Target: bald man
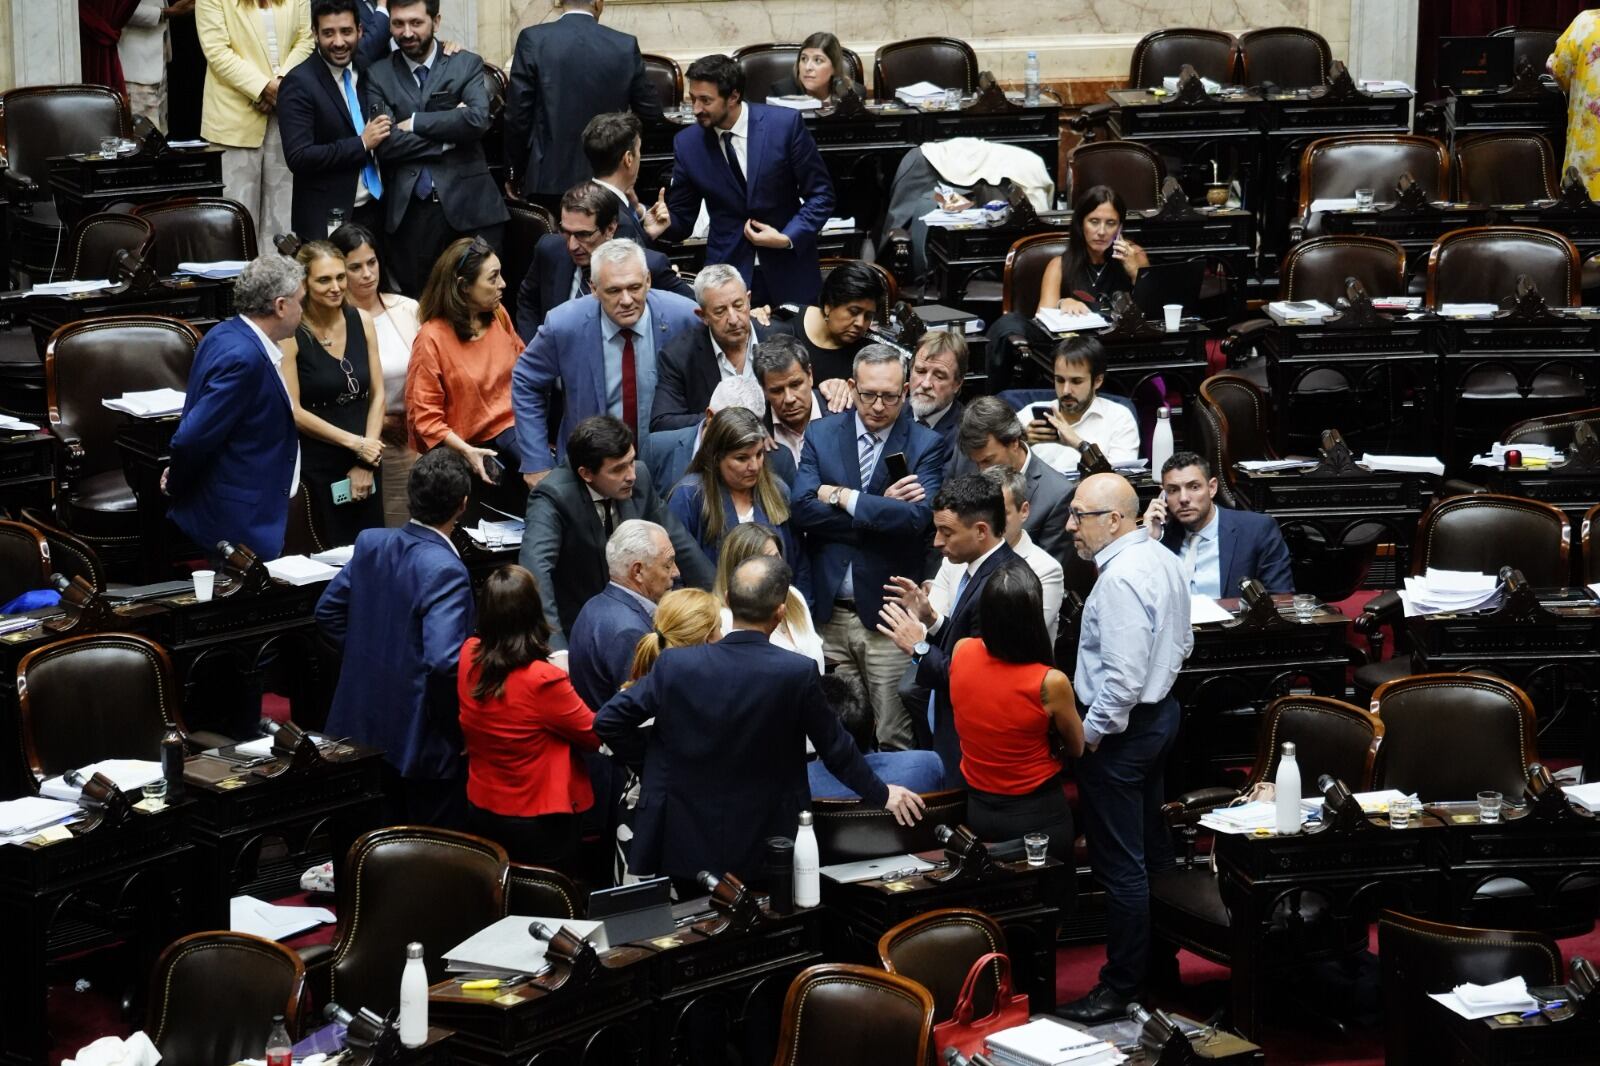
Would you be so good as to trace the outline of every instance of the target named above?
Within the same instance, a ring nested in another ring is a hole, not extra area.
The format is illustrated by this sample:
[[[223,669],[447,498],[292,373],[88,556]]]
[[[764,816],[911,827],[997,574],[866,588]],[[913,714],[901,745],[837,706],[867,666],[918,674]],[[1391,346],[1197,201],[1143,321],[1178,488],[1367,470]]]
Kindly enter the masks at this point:
[[[1189,620],[1188,581],[1176,556],[1148,535],[1139,522],[1139,499],[1129,481],[1110,472],[1083,479],[1068,510],[1067,527],[1080,558],[1095,563],[1099,575],[1083,609],[1074,689],[1084,715],[1085,753],[1075,766],[1091,865],[1107,893],[1107,958],[1095,987],[1081,998],[1061,1006],[1057,1013],[1069,1020],[1091,1024],[1125,1016],[1128,1004],[1144,994],[1150,951],[1149,874],[1173,862],[1161,811],[1164,763],[1179,728],[1179,706],[1169,691],[1194,642]]]

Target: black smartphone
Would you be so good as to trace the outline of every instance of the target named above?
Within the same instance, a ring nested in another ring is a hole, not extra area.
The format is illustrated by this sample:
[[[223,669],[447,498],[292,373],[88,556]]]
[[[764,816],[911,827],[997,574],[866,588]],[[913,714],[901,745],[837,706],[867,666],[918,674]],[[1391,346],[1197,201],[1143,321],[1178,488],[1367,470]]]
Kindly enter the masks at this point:
[[[488,480],[496,484],[501,482],[504,472],[504,466],[496,456],[490,455],[483,457],[483,469]]]
[[[1031,412],[1033,419],[1043,421],[1048,419],[1048,415],[1056,409],[1056,405],[1052,403],[1037,403],[1032,405]]]
[[[906,457],[902,451],[884,456],[883,461],[889,475],[889,484],[893,484],[909,475],[909,470]]]

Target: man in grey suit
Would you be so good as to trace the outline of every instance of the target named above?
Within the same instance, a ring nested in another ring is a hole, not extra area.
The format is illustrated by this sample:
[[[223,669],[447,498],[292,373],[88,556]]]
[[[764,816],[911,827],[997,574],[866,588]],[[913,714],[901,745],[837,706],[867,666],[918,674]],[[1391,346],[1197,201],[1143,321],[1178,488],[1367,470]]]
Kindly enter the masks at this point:
[[[435,37],[439,21],[439,0],[390,0],[390,25],[397,50],[371,64],[362,80],[367,116],[387,115],[393,123],[391,135],[377,150],[385,194],[390,269],[403,294],[419,294],[436,259],[445,247],[460,236],[478,234],[499,250],[509,215],[500,192],[488,170],[481,143],[492,122],[481,57],[465,50],[446,56]]]
[[[657,496],[647,466],[636,461],[635,436],[619,418],[600,414],[580,421],[566,444],[566,464],[549,472],[530,495],[519,563],[534,575],[552,632],[551,647],[566,648],[566,636],[586,603],[605,589],[610,578],[604,550],[609,537],[624,521],[641,518],[664,528],[672,542],[678,566],[666,555],[664,565],[673,571],[662,575],[669,586],[681,566],[683,583],[709,589],[715,576],[703,552]]]
[[[1068,505],[1074,490],[1073,481],[1033,455],[1024,438],[1025,430],[1016,413],[1008,404],[994,396],[984,396],[967,405],[962,415],[957,442],[967,462],[954,464],[962,473],[974,467],[981,471],[997,465],[1004,465],[1025,476],[1030,513],[1024,528],[1034,543],[1059,561],[1072,549],[1065,528]]]

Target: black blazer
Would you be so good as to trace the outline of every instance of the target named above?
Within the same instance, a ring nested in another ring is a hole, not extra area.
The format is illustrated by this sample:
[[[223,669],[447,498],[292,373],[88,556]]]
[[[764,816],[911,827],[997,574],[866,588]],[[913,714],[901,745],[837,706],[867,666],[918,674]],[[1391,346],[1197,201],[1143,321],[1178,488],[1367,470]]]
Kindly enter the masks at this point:
[[[720,380],[720,373],[708,328],[680,335],[658,355],[656,393],[651,416],[651,431],[657,432],[694,425],[702,421],[712,394]]]
[[[358,45],[354,62],[361,70],[387,56],[391,50],[392,35],[387,14],[377,8],[368,0],[358,0],[359,19],[362,29],[362,37]]]
[[[605,531],[584,483],[568,464],[553,468],[530,495],[526,528],[518,562],[532,573],[539,587],[546,617],[553,630],[552,647],[565,647],[565,635],[586,602],[604,589],[610,579],[604,556]],[[637,462],[637,477],[631,497],[616,504],[616,523],[637,517],[663,525],[672,539],[684,585],[709,589],[714,582],[715,573],[698,544],[667,509],[656,492],[647,466]]]
[[[577,266],[566,248],[564,237],[548,234],[539,238],[517,294],[515,318],[519,336],[530,342],[550,311],[571,299],[571,289]],[[651,275],[651,289],[672,292],[690,299],[694,299],[692,283],[678,276],[665,254],[646,249],[646,259]]]
[[[929,652],[917,663],[916,684],[932,691],[935,696],[933,746],[945,764],[945,788],[966,787],[960,769],[960,742],[955,729],[949,694],[949,661],[958,640],[980,635],[978,604],[987,581],[998,569],[1012,561],[1025,565],[1014,550],[1003,543],[982,564],[974,577],[968,581],[960,600],[949,609],[938,632],[930,641]]]
[[[449,57],[436,48],[425,97],[402,54],[395,50],[385,59],[371,64],[361,82],[366,115],[389,114],[396,128],[376,151],[382,166],[386,228],[391,234],[398,228],[411,201],[422,165],[429,167],[446,221],[457,232],[468,233],[509,220],[502,192],[488,171],[481,142],[491,125],[490,104],[481,57],[464,49]],[[415,120],[412,132],[400,131],[399,124],[409,118]]]
[[[630,110],[645,119],[662,117],[657,96],[648,79],[636,37],[601,25],[596,17],[571,12],[552,21],[524,29],[517,38],[510,74],[505,113],[506,161],[517,174],[524,194],[558,195],[577,182],[593,175],[581,146],[584,127],[597,114]]]
[[[328,212],[342,208],[348,221],[353,207],[358,177],[371,158],[352,119],[341,86],[335,82],[325,61],[315,52],[285,75],[280,88],[277,111],[285,159],[293,178],[291,223],[295,233],[305,241],[325,237]],[[358,75],[358,85],[365,80]]]

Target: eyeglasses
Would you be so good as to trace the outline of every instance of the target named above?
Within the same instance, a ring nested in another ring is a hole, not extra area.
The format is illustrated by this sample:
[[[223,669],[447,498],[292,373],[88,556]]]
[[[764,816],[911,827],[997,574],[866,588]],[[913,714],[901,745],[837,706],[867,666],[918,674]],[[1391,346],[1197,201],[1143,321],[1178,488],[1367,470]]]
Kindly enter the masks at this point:
[[[564,227],[560,227],[560,232],[564,237],[576,240],[580,242],[586,242],[591,240],[599,233],[598,229],[592,228],[584,230],[571,230]]]
[[[1082,521],[1087,518],[1117,513],[1115,509],[1109,509],[1085,511],[1069,507],[1067,519],[1068,523],[1077,523],[1081,525]]]
[[[335,401],[338,405],[343,406],[358,400],[362,391],[359,383],[354,374],[353,366],[348,358],[342,356],[338,359],[339,367],[346,379],[346,392],[340,394]]]
[[[857,396],[859,403],[862,407],[892,407],[898,405],[903,399],[903,392],[870,392],[858,391]]]

